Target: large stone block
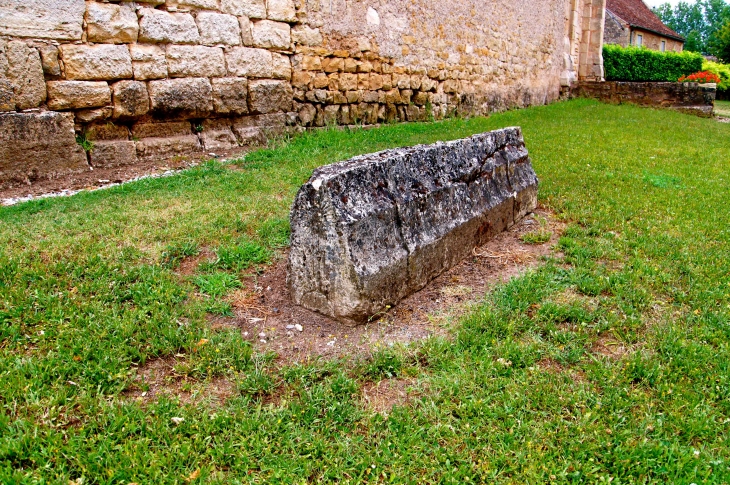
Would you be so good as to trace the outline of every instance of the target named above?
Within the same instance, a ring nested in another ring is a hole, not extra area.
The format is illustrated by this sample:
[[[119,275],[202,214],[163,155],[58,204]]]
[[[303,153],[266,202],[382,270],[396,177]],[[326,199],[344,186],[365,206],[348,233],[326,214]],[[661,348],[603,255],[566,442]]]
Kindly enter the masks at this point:
[[[316,170],[297,196],[291,213],[292,245],[289,260],[288,284],[295,302],[350,325],[363,323],[427,284],[431,280],[469,255],[472,251],[534,209],[537,203],[537,181],[519,128],[509,128],[457,141],[393,150],[360,157]]]
[[[295,6],[293,0],[267,0],[267,17],[272,20],[287,22],[295,22],[297,19]]]
[[[200,155],[202,152],[202,147],[197,136],[193,135],[186,135],[184,136],[178,136],[162,138],[146,138],[135,142],[138,159],[151,160],[161,161],[175,157],[187,157]]]
[[[152,111],[158,114],[192,116],[199,116],[203,117],[213,111],[212,85],[207,78],[187,78],[182,79],[149,81],[149,91]]]
[[[163,79],[168,76],[167,64],[165,51],[160,47],[152,45],[142,45],[136,44],[130,46],[130,51],[135,79],[140,80],[146,80]]]
[[[111,104],[111,91],[107,82],[70,81],[50,81],[47,83],[48,99],[48,108],[54,110],[84,109],[102,107]]]
[[[289,56],[281,54],[276,53],[272,53],[272,68],[271,77],[275,79],[280,79],[291,80],[292,72],[291,66],[291,62]]]
[[[243,47],[230,49],[226,54],[226,57],[229,75],[233,76],[255,78],[268,78],[272,77],[274,67],[272,53],[267,50]]]
[[[46,99],[46,88],[41,60],[38,50],[20,41],[12,41],[7,43],[7,79],[13,86],[16,109],[23,109],[38,108]]]
[[[206,151],[211,152],[222,150],[231,150],[239,146],[231,128],[231,122],[227,120],[205,120],[202,124],[202,130],[200,134],[200,138]]]
[[[148,113],[150,106],[148,93],[146,83],[138,81],[121,81],[114,84],[112,88],[113,96],[113,116],[116,118],[133,118],[142,116]]]
[[[159,138],[185,136],[193,135],[191,123],[186,121],[182,121],[180,122],[143,123],[136,123],[132,128],[132,136],[137,139],[146,138]]]
[[[119,44],[136,42],[138,37],[139,28],[137,16],[135,10],[128,4],[105,4],[93,2],[88,2],[86,12],[87,35],[90,42],[101,43],[112,43]]]
[[[234,15],[239,17],[243,16],[251,18],[261,19],[266,18],[266,7],[265,0],[221,0],[221,11],[225,13]]]
[[[137,160],[136,146],[134,141],[117,140],[113,141],[104,141],[94,142],[94,146],[89,156],[91,166],[95,168],[108,168],[134,164]]]
[[[214,107],[216,112],[222,114],[229,114],[244,115],[248,113],[248,81],[244,78],[221,78],[212,80],[213,91]]]
[[[292,106],[293,98],[293,91],[289,82],[272,80],[257,80],[249,83],[249,108],[252,113],[261,113],[259,114],[273,113],[279,111],[290,111]]]
[[[307,46],[318,46],[322,44],[323,38],[319,29],[313,28],[306,25],[298,25],[291,29],[291,38],[294,43]]]
[[[0,5],[0,35],[19,37],[61,40],[81,40],[84,14],[86,7],[85,0],[1,0]]]
[[[141,42],[160,43],[189,44],[197,44],[200,39],[199,31],[192,15],[185,13],[170,13],[155,9],[143,8],[141,12],[139,39]]]
[[[222,49],[217,47],[193,46],[178,46],[174,45],[167,48],[167,54],[168,72],[170,77],[222,77],[226,75],[226,68],[224,54]]]
[[[30,181],[40,178],[50,178],[64,174],[88,170],[86,154],[75,141],[74,116],[70,113],[44,112],[46,113],[14,113],[0,114],[0,186],[10,181]]]
[[[99,44],[94,46],[84,45],[65,45],[61,47],[61,54],[65,68],[66,78],[70,80],[106,80],[127,79],[133,77],[132,61],[128,47],[124,45]]]
[[[288,50],[291,43],[290,26],[286,23],[267,20],[263,20],[253,23],[252,30],[253,43],[255,47],[271,49]]]
[[[41,56],[41,62],[44,73],[49,76],[59,76],[62,74],[59,61],[59,50],[57,46],[51,45],[47,45],[38,49]]]
[[[207,45],[221,45],[236,46],[241,44],[241,35],[239,19],[233,15],[221,14],[210,12],[201,12],[197,17],[197,21],[201,37],[201,43]]]

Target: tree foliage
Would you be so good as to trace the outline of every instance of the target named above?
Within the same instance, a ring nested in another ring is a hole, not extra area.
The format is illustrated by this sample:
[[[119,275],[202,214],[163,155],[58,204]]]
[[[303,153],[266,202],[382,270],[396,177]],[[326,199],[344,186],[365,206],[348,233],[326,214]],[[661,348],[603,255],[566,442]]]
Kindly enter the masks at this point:
[[[723,28],[730,20],[730,5],[724,0],[696,0],[695,3],[680,1],[674,8],[667,2],[653,9],[656,15],[668,26],[686,38],[685,50],[720,56],[719,51],[721,50],[719,37]]]

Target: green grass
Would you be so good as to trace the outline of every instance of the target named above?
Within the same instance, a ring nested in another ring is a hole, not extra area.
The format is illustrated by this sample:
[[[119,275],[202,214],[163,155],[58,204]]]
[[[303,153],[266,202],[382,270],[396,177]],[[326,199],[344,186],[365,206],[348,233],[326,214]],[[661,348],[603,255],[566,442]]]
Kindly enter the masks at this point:
[[[249,155],[232,170],[213,162],[170,178],[144,181],[64,199],[42,200],[0,210],[0,483],[66,483],[82,478],[84,483],[477,483],[730,483],[730,231],[729,190],[730,126],[677,113],[579,100],[468,120],[388,126],[372,130],[316,132]],[[387,349],[368,359],[277,367],[272,355],[255,355],[237,330],[210,330],[206,313],[226,314],[224,293],[241,285],[244,272],[261,271],[288,242],[287,213],[295,192],[317,166],[385,148],[451,139],[510,125],[521,125],[541,183],[540,200],[568,224],[555,253],[535,270],[496,288],[472,312],[454,325],[451,338],[433,338],[410,348]],[[139,366],[155,358],[176,356],[175,373],[206,386],[223,377],[233,383],[237,394],[222,406],[203,400],[190,404],[164,397],[144,405],[125,397]],[[358,395],[369,381],[404,378],[420,391],[409,405],[396,407],[386,418],[367,409]],[[199,254],[204,248],[217,256],[190,278],[173,272],[184,258]]]
[[[715,103],[715,114],[719,116],[730,117],[730,101],[726,101],[716,100]]]

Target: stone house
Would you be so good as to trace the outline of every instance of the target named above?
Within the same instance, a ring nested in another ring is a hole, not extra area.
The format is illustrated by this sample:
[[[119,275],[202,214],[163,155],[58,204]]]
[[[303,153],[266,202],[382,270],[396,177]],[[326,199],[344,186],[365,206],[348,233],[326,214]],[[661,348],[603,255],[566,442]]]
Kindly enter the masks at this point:
[[[447,3],[417,0],[1,0],[0,5],[0,187],[102,167],[113,167],[148,160],[204,156],[264,142],[271,135],[335,123],[344,125],[442,118],[450,114],[482,114],[514,108],[551,103],[578,80],[601,80],[605,0],[468,0]],[[93,149],[85,152],[77,140],[93,141]]]
[[[637,46],[659,51],[682,52],[684,45],[685,39],[662,22],[642,0],[606,0],[606,10],[604,36],[604,43],[609,44],[617,44],[625,47],[630,45]]]

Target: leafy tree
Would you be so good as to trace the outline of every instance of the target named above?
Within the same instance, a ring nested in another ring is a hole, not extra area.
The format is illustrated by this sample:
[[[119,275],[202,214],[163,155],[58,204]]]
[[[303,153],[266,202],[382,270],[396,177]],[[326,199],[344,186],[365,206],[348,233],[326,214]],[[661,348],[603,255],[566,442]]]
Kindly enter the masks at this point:
[[[711,49],[712,53],[725,63],[730,63],[730,19],[717,31],[711,44]]]
[[[655,14],[668,26],[686,38],[685,50],[706,53],[713,53],[718,43],[717,37],[724,24],[730,20],[730,7],[725,0],[696,0],[693,4],[682,0],[673,8],[669,3],[665,3],[654,9]]]

